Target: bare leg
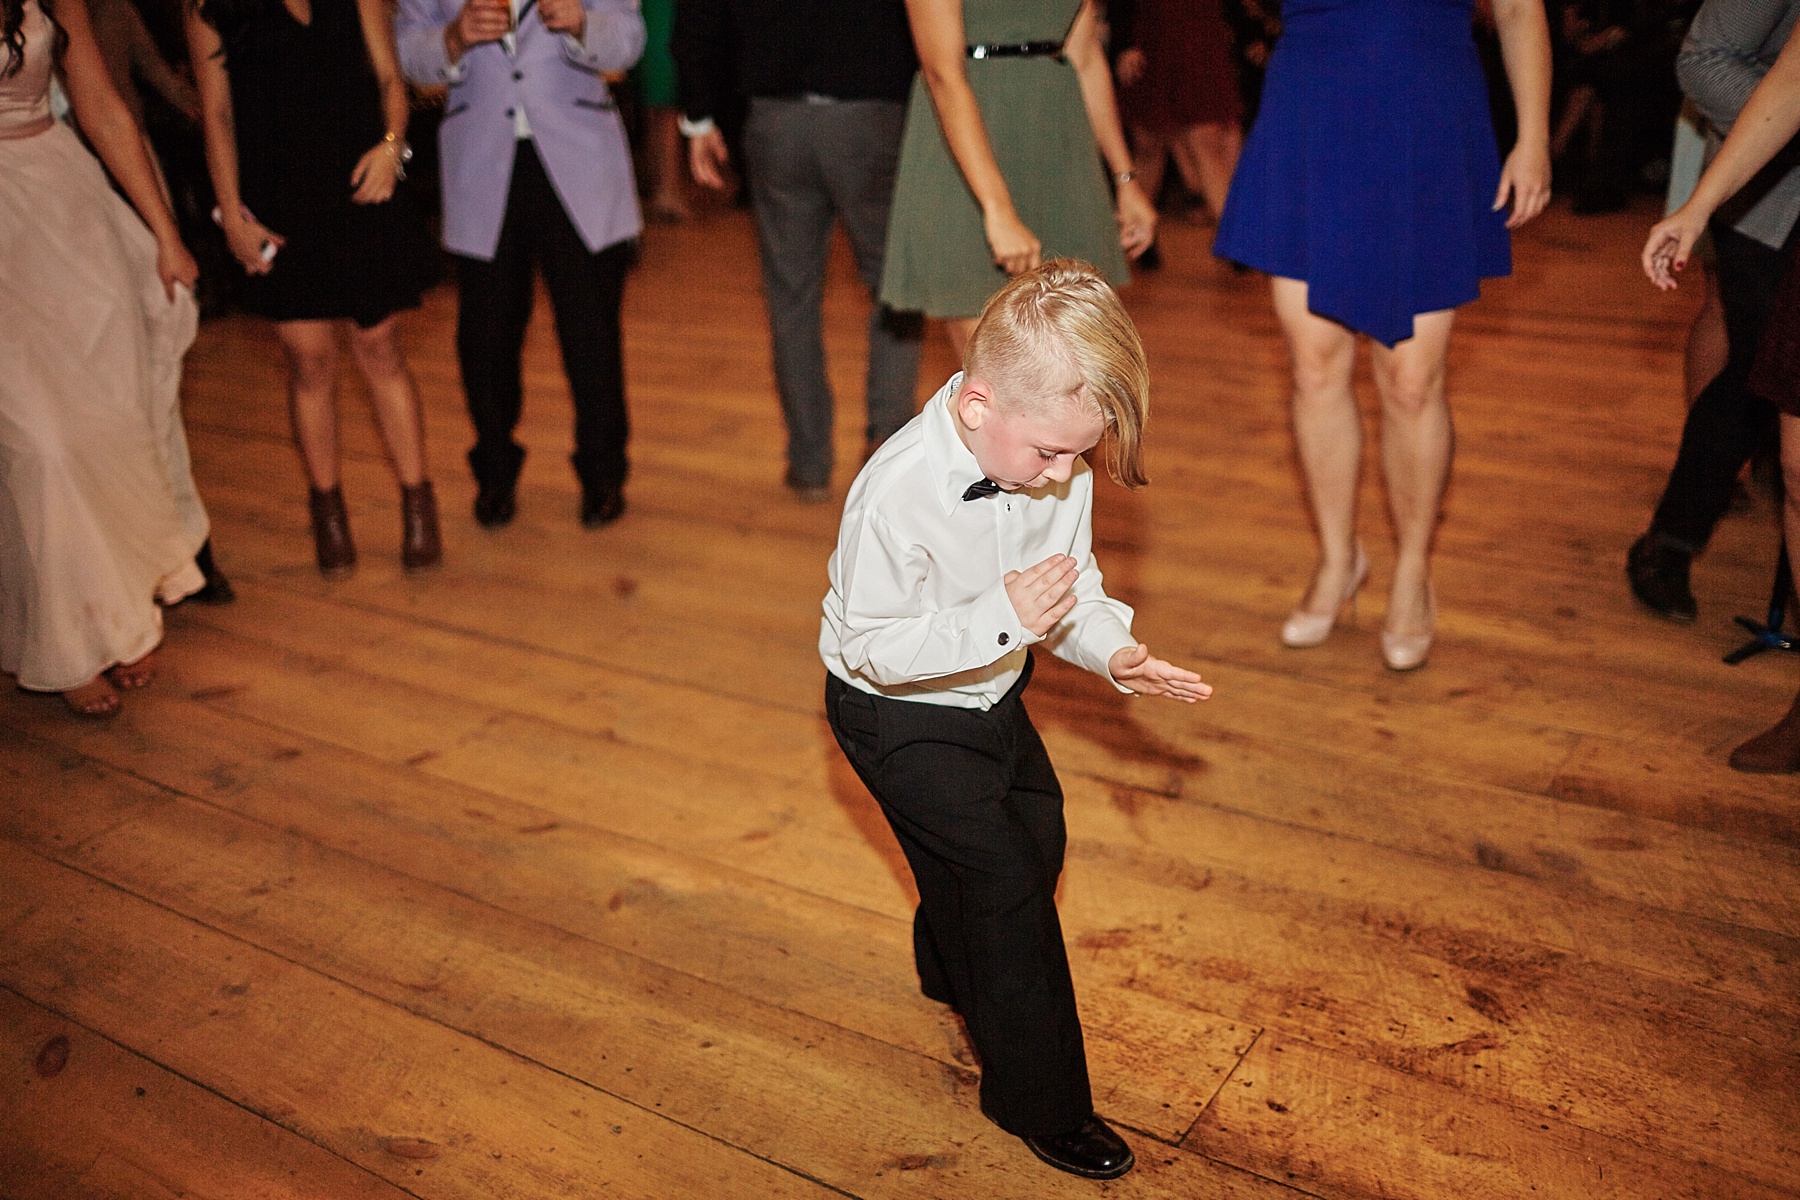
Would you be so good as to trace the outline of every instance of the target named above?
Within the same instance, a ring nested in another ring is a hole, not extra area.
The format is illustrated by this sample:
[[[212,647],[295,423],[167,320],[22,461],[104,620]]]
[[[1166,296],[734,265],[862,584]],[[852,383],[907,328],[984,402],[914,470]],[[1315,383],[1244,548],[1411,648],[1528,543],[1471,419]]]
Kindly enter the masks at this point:
[[[1141,128],[1133,128],[1130,132],[1133,168],[1136,179],[1153,204],[1157,202],[1161,190],[1169,148],[1169,141],[1161,135]]]
[[[967,342],[972,333],[977,322],[977,318],[953,318],[944,320],[944,328],[951,342],[953,349],[960,360],[964,353]]]
[[[373,402],[376,419],[401,485],[412,487],[426,478],[421,406],[418,391],[397,339],[396,317],[391,316],[367,330],[351,325],[350,345]]]
[[[276,329],[287,357],[290,371],[290,414],[296,440],[312,488],[326,492],[338,485],[338,444],[335,393],[337,345],[333,322],[323,320],[277,322]]]
[[[1320,546],[1320,563],[1300,608],[1310,612],[1331,612],[1349,584],[1354,570],[1357,489],[1363,432],[1352,385],[1356,337],[1344,327],[1307,310],[1307,285],[1301,281],[1279,277],[1272,279],[1273,302],[1289,348],[1294,378],[1293,417],[1297,449]]]
[[[1563,114],[1552,137],[1550,150],[1552,161],[1560,159],[1565,155],[1575,136],[1587,121],[1588,116],[1596,97],[1594,89],[1585,84],[1572,89],[1567,98]]]
[[[1723,369],[1728,356],[1728,334],[1715,273],[1696,259],[1693,264],[1700,273],[1706,299],[1690,328],[1684,359],[1684,381],[1687,405],[1691,407],[1698,395]]]
[[[1189,189],[1203,197],[1215,220],[1223,213],[1230,184],[1242,146],[1242,129],[1236,123],[1210,123],[1189,127],[1172,145],[1177,164]]]
[[[1374,373],[1383,404],[1382,456],[1388,495],[1397,538],[1397,557],[1387,616],[1387,630],[1403,634],[1425,633],[1432,626],[1429,596],[1430,554],[1453,454],[1453,427],[1445,389],[1445,365],[1454,309],[1416,316],[1415,335],[1390,350],[1377,344],[1373,359]]]
[[[647,149],[653,190],[649,208],[653,219],[680,221],[691,215],[684,193],[684,167],[685,157],[679,132],[677,112],[673,108],[651,107],[647,113]]]

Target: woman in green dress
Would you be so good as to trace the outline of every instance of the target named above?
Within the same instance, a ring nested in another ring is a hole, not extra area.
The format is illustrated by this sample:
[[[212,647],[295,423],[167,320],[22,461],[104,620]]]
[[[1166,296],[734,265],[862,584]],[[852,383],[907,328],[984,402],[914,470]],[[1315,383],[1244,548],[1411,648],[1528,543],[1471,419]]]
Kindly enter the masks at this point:
[[[1140,254],[1154,239],[1156,210],[1133,177],[1130,153],[1121,127],[1093,0],[906,0],[922,68],[913,86],[890,221],[881,299],[890,308],[943,318],[959,354],[984,302],[1009,276],[1031,269],[1042,259],[1071,256],[1092,262],[1115,287],[1128,281],[1126,258]],[[1110,171],[1116,188],[1116,205],[1106,183]]]

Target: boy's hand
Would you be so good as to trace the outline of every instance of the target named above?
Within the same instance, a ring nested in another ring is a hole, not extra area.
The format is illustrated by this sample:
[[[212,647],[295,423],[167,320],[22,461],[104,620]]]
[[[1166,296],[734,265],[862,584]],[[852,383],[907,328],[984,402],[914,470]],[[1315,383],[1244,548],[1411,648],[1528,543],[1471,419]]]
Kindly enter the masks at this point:
[[[1197,674],[1151,656],[1146,645],[1140,643],[1133,647],[1123,648],[1113,654],[1109,662],[1109,670],[1113,680],[1137,694],[1162,696],[1190,703],[1209,698],[1213,690]]]
[[[1077,576],[1075,559],[1058,553],[1023,571],[1009,571],[1005,577],[1006,592],[1022,625],[1035,636],[1042,637],[1075,607],[1076,598],[1071,590]]]

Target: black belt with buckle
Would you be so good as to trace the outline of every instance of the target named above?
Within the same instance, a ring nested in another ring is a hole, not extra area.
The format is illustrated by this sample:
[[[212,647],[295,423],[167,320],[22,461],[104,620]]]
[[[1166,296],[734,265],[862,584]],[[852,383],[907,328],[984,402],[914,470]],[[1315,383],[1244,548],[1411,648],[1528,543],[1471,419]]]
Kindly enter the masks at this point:
[[[966,56],[971,59],[1009,58],[1018,57],[1052,57],[1061,58],[1063,54],[1063,43],[1044,41],[1003,44],[975,44],[966,47]]]

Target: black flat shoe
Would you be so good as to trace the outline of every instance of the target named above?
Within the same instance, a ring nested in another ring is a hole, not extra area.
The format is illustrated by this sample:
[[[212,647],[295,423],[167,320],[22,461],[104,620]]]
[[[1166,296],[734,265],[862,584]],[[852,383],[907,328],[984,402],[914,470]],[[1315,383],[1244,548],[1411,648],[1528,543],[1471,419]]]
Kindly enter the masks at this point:
[[[210,539],[203,543],[195,558],[196,565],[201,572],[205,582],[204,587],[187,598],[199,604],[210,605],[220,605],[232,603],[235,599],[235,591],[227,578],[218,567],[214,559]]]
[[[1697,606],[1689,585],[1691,555],[1652,530],[1639,538],[1628,551],[1627,573],[1633,595],[1643,605],[1664,618],[1681,623],[1691,623],[1697,618]]]
[[[1123,1175],[1131,1169],[1135,1161],[1133,1153],[1123,1139],[1096,1115],[1088,1118],[1081,1127],[1071,1133],[1049,1137],[1026,1137],[1022,1139],[1038,1158],[1059,1170],[1089,1179],[1112,1179]]]
[[[494,529],[501,528],[511,523],[515,515],[515,485],[493,485],[479,484],[473,508],[474,519],[485,528]]]
[[[611,524],[622,516],[626,508],[621,486],[612,485],[589,489],[584,487],[579,520],[585,529],[596,529]]]

